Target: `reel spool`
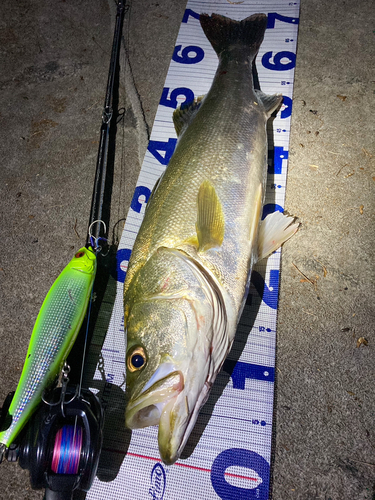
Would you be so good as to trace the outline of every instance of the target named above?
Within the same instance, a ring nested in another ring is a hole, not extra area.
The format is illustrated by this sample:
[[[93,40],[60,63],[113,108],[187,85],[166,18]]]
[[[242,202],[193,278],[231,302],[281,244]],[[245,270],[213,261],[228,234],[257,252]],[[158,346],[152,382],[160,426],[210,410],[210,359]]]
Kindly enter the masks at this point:
[[[18,458],[20,467],[30,471],[30,481],[33,489],[45,489],[45,500],[70,500],[75,490],[89,491],[95,477],[99,461],[103,436],[103,410],[97,397],[90,390],[80,389],[82,394],[78,395],[78,386],[67,386],[62,393],[62,388],[55,388],[46,401],[45,397],[38,410],[30,420],[17,448],[13,445],[7,450],[7,461],[14,461]]]
[[[80,459],[82,451],[82,440],[83,430],[81,426],[73,425],[65,425],[59,429],[56,434],[51,466],[51,470],[56,474],[77,474],[79,470]]]

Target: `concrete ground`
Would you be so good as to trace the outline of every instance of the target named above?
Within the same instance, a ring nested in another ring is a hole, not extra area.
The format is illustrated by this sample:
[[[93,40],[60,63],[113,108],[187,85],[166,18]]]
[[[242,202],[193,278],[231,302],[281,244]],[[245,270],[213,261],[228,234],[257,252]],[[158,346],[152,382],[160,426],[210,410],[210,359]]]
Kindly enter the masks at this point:
[[[371,0],[354,3],[343,0],[302,0],[295,84],[286,209],[300,218],[303,227],[283,249],[277,344],[277,375],[272,499],[277,500],[375,500],[375,430],[374,234],[375,145],[374,140],[374,8]],[[34,321],[49,287],[76,250],[85,243],[114,20],[113,0],[3,1],[0,6],[0,119],[1,168],[0,227],[3,242],[0,257],[1,298],[0,303],[0,401],[17,385]],[[125,120],[120,123],[117,136],[116,165],[112,198],[112,226],[126,215],[156,111],[186,0],[130,0],[123,35],[131,64],[125,64],[124,50],[121,55],[120,106],[126,108]],[[27,473],[14,464],[5,463],[0,466],[0,499],[41,499],[43,493],[30,490]]]

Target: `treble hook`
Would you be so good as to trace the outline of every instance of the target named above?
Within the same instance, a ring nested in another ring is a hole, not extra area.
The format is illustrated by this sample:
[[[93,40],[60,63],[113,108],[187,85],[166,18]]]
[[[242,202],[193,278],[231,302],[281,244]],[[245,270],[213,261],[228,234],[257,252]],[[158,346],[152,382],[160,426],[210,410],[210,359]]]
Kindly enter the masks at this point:
[[[42,401],[49,406],[55,406],[60,405],[62,416],[65,418],[64,406],[72,402],[77,396],[77,389],[72,398],[68,401],[65,400],[66,393],[69,381],[68,375],[70,371],[70,367],[65,361],[61,374],[61,387],[60,400],[55,403],[50,402],[45,399],[44,392],[42,395]]]

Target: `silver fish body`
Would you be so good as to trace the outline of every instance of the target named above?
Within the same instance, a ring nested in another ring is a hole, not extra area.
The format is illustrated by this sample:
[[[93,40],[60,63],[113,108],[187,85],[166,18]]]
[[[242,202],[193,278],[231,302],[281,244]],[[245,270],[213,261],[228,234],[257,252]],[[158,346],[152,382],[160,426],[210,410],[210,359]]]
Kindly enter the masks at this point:
[[[171,464],[179,457],[197,418],[199,410],[206,400],[213,382],[231,347],[248,288],[252,266],[256,260],[270,253],[295,232],[296,226],[290,226],[291,219],[279,214],[270,225],[279,229],[270,236],[267,225],[260,225],[267,175],[267,118],[281,104],[282,96],[268,96],[254,89],[252,83],[252,63],[262,41],[267,22],[265,14],[257,14],[239,22],[215,14],[211,16],[201,15],[201,26],[219,56],[219,64],[211,89],[201,102],[195,101],[187,111],[176,110],[174,119],[179,138],[173,157],[152,195],[131,256],[124,288],[125,322],[127,330],[127,389],[129,400],[126,412],[126,425],[131,428],[159,425],[159,450],[164,463]]]

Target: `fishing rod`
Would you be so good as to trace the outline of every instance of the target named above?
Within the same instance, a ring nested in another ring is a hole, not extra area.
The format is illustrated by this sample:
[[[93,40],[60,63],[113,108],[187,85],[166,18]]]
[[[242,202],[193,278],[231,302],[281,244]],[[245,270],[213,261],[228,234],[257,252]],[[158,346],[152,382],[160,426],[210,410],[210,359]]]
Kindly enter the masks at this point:
[[[102,117],[102,125],[100,131],[100,137],[96,171],[90,214],[88,236],[86,246],[92,245],[92,238],[99,239],[100,235],[101,225],[97,224],[93,231],[93,233],[90,237],[90,227],[97,221],[102,221],[103,213],[103,205],[107,173],[108,151],[111,123],[113,116],[113,98],[116,69],[120,47],[122,24],[125,9],[124,0],[119,0],[117,6],[116,25],[114,35],[107,85],[105,100]],[[107,229],[104,224],[105,240],[108,234]]]
[[[104,413],[99,400],[91,391],[82,387],[83,375],[94,284],[97,268],[97,256],[102,253],[108,237],[108,224],[103,219],[103,207],[108,178],[107,171],[111,123],[113,116],[113,98],[120,46],[123,20],[125,9],[124,0],[118,0],[115,26],[101,127],[94,185],[86,243],[74,256],[53,284],[44,301],[35,322],[20,380],[15,392],[9,393],[0,412],[0,461],[17,461],[22,468],[29,470],[32,489],[45,489],[45,500],[70,500],[75,490],[88,491],[95,477],[99,461],[103,436]],[[86,317],[86,327],[79,383],[75,385],[69,383],[70,368],[66,360]]]

